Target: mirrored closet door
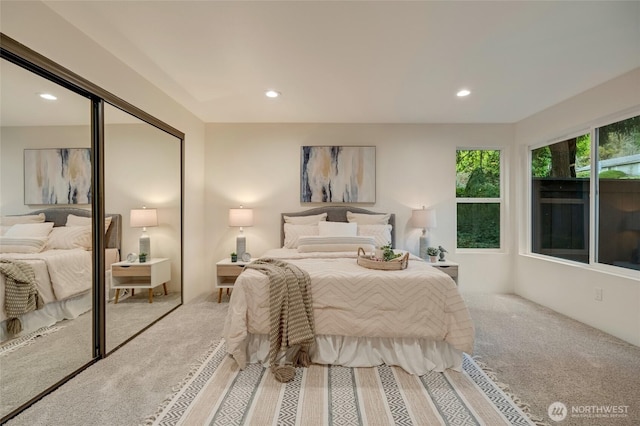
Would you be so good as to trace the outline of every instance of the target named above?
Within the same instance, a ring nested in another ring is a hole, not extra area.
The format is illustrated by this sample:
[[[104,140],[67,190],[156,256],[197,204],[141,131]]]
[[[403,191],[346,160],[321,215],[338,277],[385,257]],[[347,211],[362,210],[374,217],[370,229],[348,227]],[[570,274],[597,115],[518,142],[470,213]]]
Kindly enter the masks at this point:
[[[121,261],[114,264],[108,264],[113,258],[106,252],[107,270],[111,268],[111,277],[106,308],[106,351],[110,352],[181,303],[181,140],[111,105],[105,104],[104,154],[105,162],[104,175],[105,213],[119,212],[123,219]]]
[[[1,54],[0,67],[0,222],[0,306],[0,422],[6,421],[92,363],[114,351],[182,303],[182,225],[183,133],[0,33]],[[23,292],[19,302],[6,309],[5,295]],[[16,271],[24,273],[17,279],[22,287],[15,283]]]
[[[92,300],[93,251],[91,235],[91,193],[92,171],[90,159],[91,137],[91,100],[3,59],[0,63],[0,264],[0,411],[0,418],[4,417],[94,359]],[[30,272],[35,279],[35,287],[42,307],[38,309],[33,297],[17,297],[6,299],[7,295],[23,294]],[[68,215],[74,212],[81,224],[78,228],[66,226]]]

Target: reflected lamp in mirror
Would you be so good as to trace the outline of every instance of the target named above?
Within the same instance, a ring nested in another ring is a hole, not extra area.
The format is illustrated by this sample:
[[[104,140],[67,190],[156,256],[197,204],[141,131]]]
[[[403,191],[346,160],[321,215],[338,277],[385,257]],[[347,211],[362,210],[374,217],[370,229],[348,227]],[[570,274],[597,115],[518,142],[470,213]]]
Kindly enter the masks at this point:
[[[411,221],[413,226],[417,228],[422,228],[422,234],[420,237],[420,243],[419,256],[423,259],[428,259],[427,249],[429,246],[429,240],[427,236],[427,229],[431,229],[436,227],[436,215],[435,210],[427,209],[423,206],[422,209],[414,210],[412,212]]]
[[[151,259],[150,244],[150,238],[146,231],[146,227],[153,227],[158,226],[157,211],[156,209],[148,209],[144,207],[141,209],[132,209],[130,213],[130,226],[136,228],[142,227],[143,229],[142,234],[139,239],[139,254],[146,253],[146,258]]]
[[[234,227],[240,227],[239,234],[236,239],[236,253],[238,258],[241,259],[246,250],[246,239],[243,233],[243,228],[246,227],[253,226],[253,209],[246,209],[241,206],[238,208],[229,209],[229,226]]]

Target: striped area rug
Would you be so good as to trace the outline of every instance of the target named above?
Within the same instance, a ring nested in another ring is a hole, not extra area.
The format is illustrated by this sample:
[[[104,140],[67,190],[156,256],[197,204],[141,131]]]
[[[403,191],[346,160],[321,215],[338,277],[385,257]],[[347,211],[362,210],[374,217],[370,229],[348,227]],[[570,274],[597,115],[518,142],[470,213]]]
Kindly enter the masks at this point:
[[[399,368],[384,365],[371,368],[355,368],[313,365],[308,368],[298,368],[294,380],[288,383],[277,382],[269,370],[255,363],[240,371],[226,353],[224,340],[215,341],[200,364],[181,385],[178,391],[144,423],[150,425],[424,425],[534,425],[527,416],[482,370],[471,358],[465,355],[463,372],[447,371],[443,373],[432,372],[420,377],[411,375]]]

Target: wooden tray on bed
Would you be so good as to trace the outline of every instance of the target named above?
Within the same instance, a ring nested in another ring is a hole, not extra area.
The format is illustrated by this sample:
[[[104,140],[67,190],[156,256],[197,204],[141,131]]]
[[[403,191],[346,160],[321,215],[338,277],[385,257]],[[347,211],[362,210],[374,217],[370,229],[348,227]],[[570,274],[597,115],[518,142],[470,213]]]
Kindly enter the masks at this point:
[[[409,256],[408,252],[401,256],[396,258],[389,261],[385,261],[377,260],[372,256],[366,254],[363,248],[359,248],[358,251],[357,264],[363,267],[371,269],[382,270],[402,270],[407,268],[408,264]]]

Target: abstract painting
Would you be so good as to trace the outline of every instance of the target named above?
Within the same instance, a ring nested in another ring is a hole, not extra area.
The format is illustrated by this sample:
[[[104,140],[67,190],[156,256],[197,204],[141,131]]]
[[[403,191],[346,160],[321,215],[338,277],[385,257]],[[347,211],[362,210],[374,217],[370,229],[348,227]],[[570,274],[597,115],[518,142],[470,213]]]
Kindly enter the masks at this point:
[[[306,203],[375,203],[375,178],[376,152],[375,147],[359,146],[302,146],[301,151],[301,202]]]
[[[61,149],[24,149],[24,197],[26,205],[51,204],[91,204],[91,148],[63,148]]]

